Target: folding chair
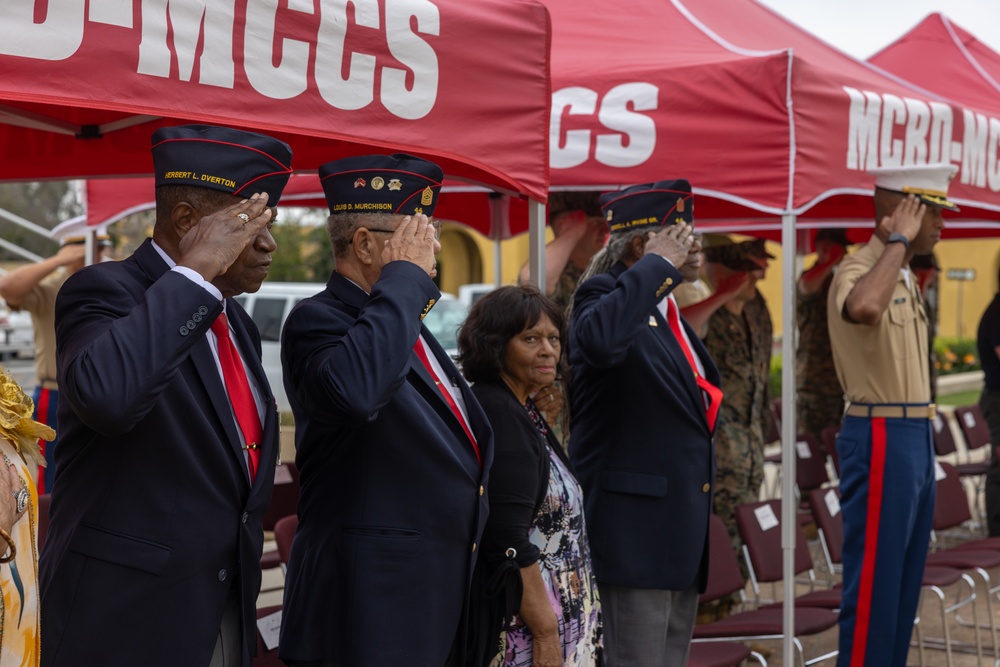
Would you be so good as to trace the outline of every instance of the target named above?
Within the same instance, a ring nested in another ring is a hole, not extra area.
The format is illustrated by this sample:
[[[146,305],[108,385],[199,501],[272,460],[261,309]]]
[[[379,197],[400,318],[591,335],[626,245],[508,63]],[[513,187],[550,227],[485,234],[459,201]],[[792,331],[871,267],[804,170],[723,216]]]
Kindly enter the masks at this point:
[[[805,495],[811,490],[822,487],[830,481],[826,466],[826,457],[821,450],[814,436],[810,434],[803,433],[798,435],[796,441],[796,482],[801,497]]]
[[[783,578],[783,562],[781,536],[780,499],[742,505],[735,509],[737,528],[741,539],[756,605],[760,604],[760,584],[781,582]],[[801,527],[797,523],[794,575],[808,575],[810,592],[795,598],[796,607],[815,607],[838,610],[841,603],[841,592],[837,590],[815,590],[815,575],[807,541]]]
[[[251,663],[252,667],[285,667],[285,663],[278,658],[278,647],[268,650],[260,633],[259,628],[256,628],[256,641],[257,649],[256,654]],[[281,605],[258,608],[256,611],[256,617],[258,620],[269,616],[282,610]]]
[[[275,539],[277,546],[277,552],[283,567],[289,562],[290,553],[295,533],[297,529],[298,521],[297,514],[293,514],[279,519],[275,526]]]
[[[966,450],[966,464],[971,464],[970,458],[972,452],[991,445],[991,435],[988,427],[977,404],[955,408],[955,417],[963,437]],[[974,463],[988,466],[988,461],[980,461]]]
[[[986,594],[987,613],[990,623],[986,628],[990,629],[993,650],[998,651],[998,631],[994,611],[993,596],[1000,592],[1000,583],[993,585],[988,570],[1000,566],[1000,538],[975,538],[949,548],[941,548],[930,553],[927,560],[928,565],[946,566],[974,572],[982,583]],[[950,529],[972,520],[967,497],[955,466],[939,461],[936,465],[936,489],[935,512],[932,536],[932,546],[936,546],[937,531]],[[957,620],[965,626],[971,625],[956,614]]]
[[[975,582],[969,575],[956,568],[937,566],[927,566],[922,581],[922,591],[938,599],[944,638],[925,638],[918,618],[915,624],[921,665],[924,665],[924,646],[944,649],[946,653],[946,665],[953,666],[951,633],[947,621],[947,614],[954,614],[957,622],[963,625],[958,612],[964,606],[971,606],[975,631],[977,655],[981,656],[981,643],[976,606]],[[831,573],[841,571],[843,532],[839,488],[816,489],[809,494],[809,503],[814,515],[828,569]],[[963,582],[968,586],[969,595],[962,598],[960,589],[956,594],[956,601],[948,606],[944,588]]]
[[[744,661],[752,658],[763,667],[767,667],[767,662],[762,655],[751,650],[743,644],[731,642],[692,643],[686,667],[740,667]]]
[[[840,471],[839,458],[836,448],[836,441],[839,434],[840,426],[828,426],[821,431],[821,440],[826,451],[831,460],[836,474],[839,480]]]
[[[935,417],[932,423],[933,433],[933,440],[936,456],[943,457],[958,453],[955,440],[947,418],[943,413],[938,412]]]
[[[721,640],[740,641],[783,640],[783,608],[779,605],[770,608],[738,612],[716,622],[695,626],[692,643],[701,643]],[[700,597],[701,602],[711,602],[745,590],[743,576],[735,553],[732,548],[728,533],[721,519],[713,515],[710,520],[708,589]],[[838,615],[829,609],[798,607],[794,610],[796,635],[793,639],[797,657],[797,663],[803,667],[834,657],[838,654],[836,650],[813,658],[806,662],[799,637],[816,635],[837,625]]]
[[[286,516],[296,513],[300,490],[298,470],[294,462],[289,461],[277,466],[275,472],[275,480],[271,500],[262,522],[264,531],[274,531],[277,521]],[[278,568],[282,562],[276,550],[263,553],[261,560],[261,570]]]
[[[772,400],[768,410],[768,428],[765,438],[765,443],[772,443],[780,441],[781,409],[781,402],[780,397]],[[780,450],[770,455],[765,456],[764,462],[765,466],[770,465],[776,468],[775,474],[770,488],[765,484],[765,493],[768,498],[773,498],[777,496],[777,491],[780,485],[781,473],[782,454]]]
[[[949,421],[945,415],[938,413],[933,423],[933,437],[935,452],[938,457],[955,456],[955,467],[961,479],[971,484],[975,495],[976,503],[975,511],[976,519],[980,526],[985,525],[984,512],[980,507],[979,499],[984,490],[984,481],[989,465],[989,461],[969,461],[969,452],[983,446],[981,433],[973,426],[972,430],[974,433],[972,442],[980,442],[975,446],[969,446],[970,439],[966,439],[966,452],[963,461],[959,459],[958,448]],[[977,419],[977,414],[969,412],[970,407],[975,407],[978,413],[978,405],[955,409],[955,417],[964,436],[968,424],[982,423],[982,419]],[[989,443],[989,435],[987,430],[985,443]]]

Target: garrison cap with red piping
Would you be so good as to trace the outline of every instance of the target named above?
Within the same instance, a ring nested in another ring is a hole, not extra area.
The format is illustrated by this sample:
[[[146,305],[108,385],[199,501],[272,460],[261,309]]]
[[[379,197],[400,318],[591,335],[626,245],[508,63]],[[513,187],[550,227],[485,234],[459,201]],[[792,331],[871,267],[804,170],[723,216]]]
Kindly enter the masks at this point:
[[[604,193],[600,198],[602,211],[609,225],[612,234],[683,223],[693,224],[693,196],[690,183],[682,178],[630,186],[624,190]]]
[[[156,186],[171,185],[195,186],[227,192],[235,196],[247,197],[257,192],[267,192],[269,205],[276,205],[291,173],[291,149],[286,143],[265,135],[231,128],[203,125],[186,125],[157,129],[152,136],[152,152]]]
[[[322,165],[319,169],[319,174],[331,215],[351,213],[368,213],[403,215],[423,214],[431,217],[436,206],[443,180],[443,171],[438,165],[418,157],[405,154],[371,155],[349,157]]]

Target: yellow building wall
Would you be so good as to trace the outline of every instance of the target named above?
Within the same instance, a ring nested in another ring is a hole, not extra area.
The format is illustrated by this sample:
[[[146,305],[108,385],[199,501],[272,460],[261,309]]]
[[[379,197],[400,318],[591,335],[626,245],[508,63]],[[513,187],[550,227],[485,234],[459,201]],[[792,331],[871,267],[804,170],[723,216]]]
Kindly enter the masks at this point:
[[[494,241],[472,229],[457,223],[447,222],[443,224],[441,237],[442,249],[439,260],[443,268],[441,275],[441,291],[457,294],[459,285],[474,282],[493,283],[496,263]],[[525,233],[500,242],[500,262],[501,284],[515,284],[520,267],[527,261],[529,254],[529,235]],[[455,255],[471,251],[479,253],[479,272],[472,271],[471,264],[460,259]],[[552,231],[546,228],[546,242],[552,240]],[[460,236],[462,241],[456,241]]]

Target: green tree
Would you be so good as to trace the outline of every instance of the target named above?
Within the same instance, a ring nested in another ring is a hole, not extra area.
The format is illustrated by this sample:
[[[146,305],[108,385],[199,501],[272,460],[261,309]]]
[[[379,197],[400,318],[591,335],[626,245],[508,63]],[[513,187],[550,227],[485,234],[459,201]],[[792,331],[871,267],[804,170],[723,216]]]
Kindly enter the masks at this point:
[[[268,280],[275,282],[302,282],[310,280],[308,268],[305,264],[302,253],[303,245],[303,232],[301,224],[297,219],[276,222],[272,227],[271,232],[277,246],[277,250],[272,256],[272,262],[268,275]]]

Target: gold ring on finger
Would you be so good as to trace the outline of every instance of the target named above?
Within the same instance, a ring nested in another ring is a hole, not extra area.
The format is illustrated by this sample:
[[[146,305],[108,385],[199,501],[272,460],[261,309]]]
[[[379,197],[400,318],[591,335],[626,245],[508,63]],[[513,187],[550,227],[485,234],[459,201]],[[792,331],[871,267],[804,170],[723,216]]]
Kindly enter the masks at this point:
[[[244,212],[240,212],[236,217],[240,218],[243,222],[245,224],[249,222],[250,218],[248,214]]]

